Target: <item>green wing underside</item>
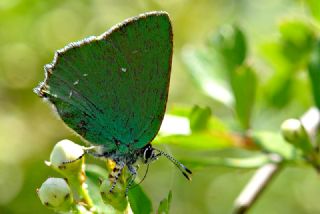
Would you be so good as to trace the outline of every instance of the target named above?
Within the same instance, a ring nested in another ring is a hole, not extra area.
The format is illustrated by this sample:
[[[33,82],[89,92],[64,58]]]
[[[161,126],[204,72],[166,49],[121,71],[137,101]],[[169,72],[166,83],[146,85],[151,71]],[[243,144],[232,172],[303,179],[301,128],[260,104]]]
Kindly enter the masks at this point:
[[[99,37],[72,44],[68,46],[57,54],[55,61],[51,64],[46,66],[46,78],[39,88],[39,94],[47,98],[54,105],[63,121],[80,135],[92,144],[103,145],[108,152],[117,148],[117,144],[125,144],[134,149],[141,148],[152,140],[158,132],[165,112],[170,76],[172,52],[172,31],[170,21],[166,13],[151,13],[128,21]]]

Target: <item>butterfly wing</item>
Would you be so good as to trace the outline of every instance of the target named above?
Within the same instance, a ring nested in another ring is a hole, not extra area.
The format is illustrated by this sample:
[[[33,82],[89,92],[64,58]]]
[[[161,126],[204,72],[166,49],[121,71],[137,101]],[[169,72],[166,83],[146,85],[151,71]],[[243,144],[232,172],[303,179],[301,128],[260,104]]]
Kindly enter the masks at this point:
[[[92,144],[103,145],[109,151],[116,149],[116,144],[127,144],[137,149],[141,148],[153,139],[159,130],[164,114],[166,106],[170,76],[173,44],[172,43],[172,29],[168,14],[164,12],[150,12],[126,21],[118,25],[99,37],[92,37],[76,43],[72,43],[56,53],[54,61],[45,67],[46,78],[36,90],[38,94],[51,102],[64,122],[81,136]]]

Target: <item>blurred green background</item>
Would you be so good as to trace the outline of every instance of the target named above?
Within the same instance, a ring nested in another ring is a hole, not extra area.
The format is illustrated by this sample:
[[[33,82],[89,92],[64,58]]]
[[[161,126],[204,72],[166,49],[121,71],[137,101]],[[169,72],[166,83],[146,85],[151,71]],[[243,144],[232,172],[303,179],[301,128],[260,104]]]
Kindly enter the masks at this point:
[[[44,160],[48,160],[51,149],[56,142],[65,138],[81,143],[80,139],[70,132],[56,116],[50,107],[35,95],[32,90],[44,77],[43,66],[52,61],[54,52],[69,43],[93,35],[99,35],[115,24],[140,13],[155,10],[165,10],[171,15],[174,32],[174,55],[168,109],[178,105],[189,106],[197,105],[210,107],[214,115],[225,121],[230,121],[231,126],[235,126],[232,120],[232,112],[219,102],[213,100],[197,87],[183,60],[183,53],[187,48],[200,49],[204,47],[210,36],[221,26],[227,24],[237,24],[245,34],[248,46],[248,60],[256,69],[260,85],[258,89],[256,107],[253,113],[252,125],[255,129],[278,131],[282,120],[287,118],[301,116],[313,103],[306,72],[294,74],[296,78],[282,88],[281,68],[288,66],[274,54],[274,44],[280,39],[279,24],[284,19],[297,18],[311,23],[313,32],[317,34],[320,17],[320,4],[315,0],[274,0],[264,1],[234,0],[70,0],[0,0],[0,214],[18,213],[54,213],[42,206],[35,191],[47,177],[58,175],[44,165]],[[170,188],[173,192],[171,213],[230,213],[234,200],[255,171],[251,169],[232,169],[222,166],[198,167],[194,169],[193,182],[187,182],[169,162],[162,159],[151,165],[147,178],[142,185],[156,206],[167,194]],[[320,213],[320,179],[311,167],[287,167],[274,181],[261,198],[249,213]],[[178,157],[193,156],[195,152],[182,150],[178,147],[164,146],[164,150]],[[229,151],[207,151],[206,156],[224,153]],[[305,69],[305,65],[294,67],[298,72]],[[288,52],[295,54],[295,50],[284,49]],[[290,94],[286,89],[291,86]],[[293,57],[292,62],[298,61]]]

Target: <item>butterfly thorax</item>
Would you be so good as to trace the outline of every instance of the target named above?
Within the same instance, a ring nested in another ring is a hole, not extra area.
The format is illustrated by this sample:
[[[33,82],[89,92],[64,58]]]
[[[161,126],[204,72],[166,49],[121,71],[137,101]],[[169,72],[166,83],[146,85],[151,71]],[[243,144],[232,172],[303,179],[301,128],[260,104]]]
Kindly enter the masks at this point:
[[[146,164],[149,163],[155,159],[154,149],[152,148],[151,144],[148,144],[144,147],[140,149],[132,149],[131,147],[124,144],[120,144],[117,149],[112,151],[106,152],[98,152],[100,157],[107,158],[112,160],[116,163],[119,164],[130,165],[134,165],[137,163],[142,163]]]
[[[123,150],[119,150],[112,152],[109,158],[113,160],[117,163],[123,162],[126,165],[130,165],[135,164],[141,155],[141,149],[137,150],[129,150],[125,151]]]

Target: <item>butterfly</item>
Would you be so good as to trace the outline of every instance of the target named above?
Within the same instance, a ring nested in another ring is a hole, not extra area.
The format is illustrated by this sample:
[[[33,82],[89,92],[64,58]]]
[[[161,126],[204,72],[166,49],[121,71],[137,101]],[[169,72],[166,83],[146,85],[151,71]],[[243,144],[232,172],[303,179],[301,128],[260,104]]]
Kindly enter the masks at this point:
[[[134,181],[137,174],[136,162],[141,161],[147,165],[161,156],[165,156],[178,167],[186,178],[190,179],[191,171],[175,159],[166,153],[153,147],[151,143],[158,132],[165,113],[169,87],[173,47],[173,36],[171,22],[169,16],[166,12],[155,11],[142,14],[136,17],[130,18],[115,26],[100,36],[87,38],[81,41],[72,43],[56,52],[52,63],[45,65],[45,79],[33,90],[38,95],[51,103],[62,120],[82,138],[85,142],[94,147],[94,151],[89,153],[95,156],[113,160],[117,164],[112,174],[113,182],[110,192],[114,188],[123,169],[127,167],[132,179],[128,182],[126,193]]]

